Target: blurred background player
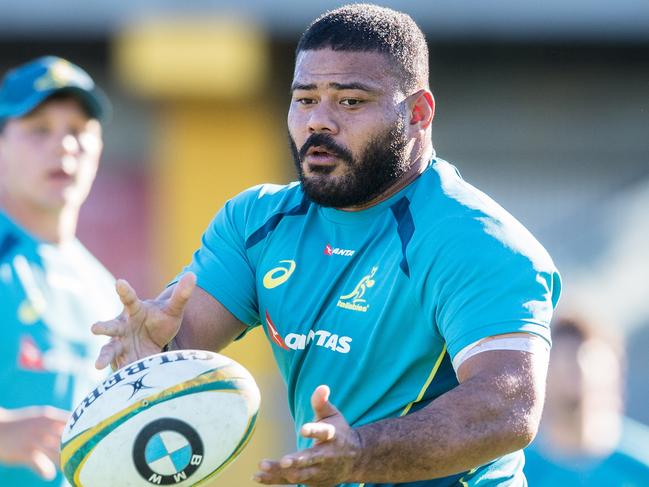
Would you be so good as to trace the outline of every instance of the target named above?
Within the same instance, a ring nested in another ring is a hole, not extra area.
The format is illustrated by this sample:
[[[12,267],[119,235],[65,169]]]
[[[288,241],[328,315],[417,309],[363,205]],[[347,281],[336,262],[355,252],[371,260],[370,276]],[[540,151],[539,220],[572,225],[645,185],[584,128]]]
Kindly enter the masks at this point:
[[[539,436],[527,451],[525,472],[532,487],[567,486],[610,487],[614,486],[637,487],[649,485],[649,428],[623,416],[624,401],[623,396],[625,369],[624,349],[617,337],[581,318],[559,317],[552,327],[553,345],[548,375],[547,398]]]
[[[101,316],[110,317],[121,308],[114,296],[113,278],[75,237],[79,211],[88,195],[96,175],[103,146],[101,121],[108,115],[109,103],[85,71],[64,59],[49,56],[34,60],[7,73],[0,87],[0,318],[2,329],[0,348],[0,485],[30,487],[62,484],[62,477],[58,470],[59,439],[70,409],[98,378],[91,364],[97,349],[87,325]]]

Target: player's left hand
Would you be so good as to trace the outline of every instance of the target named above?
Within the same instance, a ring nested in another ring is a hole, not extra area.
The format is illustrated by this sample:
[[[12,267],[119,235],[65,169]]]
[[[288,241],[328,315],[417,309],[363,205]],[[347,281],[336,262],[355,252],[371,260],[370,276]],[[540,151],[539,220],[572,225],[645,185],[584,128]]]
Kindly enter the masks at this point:
[[[330,389],[322,384],[316,388],[310,399],[316,421],[302,425],[300,433],[303,437],[315,440],[313,447],[286,455],[278,461],[264,459],[259,464],[259,470],[252,479],[262,484],[303,484],[316,487],[330,487],[348,480],[361,453],[361,444],[359,435],[347,422],[341,413],[329,401]]]

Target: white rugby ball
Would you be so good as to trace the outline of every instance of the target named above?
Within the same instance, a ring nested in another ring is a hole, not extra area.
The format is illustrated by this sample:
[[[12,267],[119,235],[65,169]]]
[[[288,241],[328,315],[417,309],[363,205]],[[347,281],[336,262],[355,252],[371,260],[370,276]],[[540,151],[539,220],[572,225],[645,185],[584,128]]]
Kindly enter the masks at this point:
[[[195,350],[180,350],[157,354],[135,362],[115,372],[91,391],[72,413],[61,439],[61,465],[66,478],[74,487],[129,487],[155,485],[172,485],[180,487],[198,485],[222,471],[243,449],[252,436],[260,401],[260,393],[252,376],[243,366],[225,356],[211,352]]]

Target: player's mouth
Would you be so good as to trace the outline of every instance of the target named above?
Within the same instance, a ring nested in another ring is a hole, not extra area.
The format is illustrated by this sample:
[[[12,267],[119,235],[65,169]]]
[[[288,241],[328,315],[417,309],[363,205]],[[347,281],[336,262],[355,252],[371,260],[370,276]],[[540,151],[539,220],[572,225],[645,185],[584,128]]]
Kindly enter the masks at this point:
[[[52,182],[63,184],[70,184],[74,183],[75,179],[74,174],[70,174],[62,169],[57,169],[48,171],[47,175],[47,179]]]
[[[318,172],[330,172],[334,170],[336,166],[340,161],[340,158],[338,154],[321,146],[315,146],[308,149],[304,161],[308,166],[310,170]]]

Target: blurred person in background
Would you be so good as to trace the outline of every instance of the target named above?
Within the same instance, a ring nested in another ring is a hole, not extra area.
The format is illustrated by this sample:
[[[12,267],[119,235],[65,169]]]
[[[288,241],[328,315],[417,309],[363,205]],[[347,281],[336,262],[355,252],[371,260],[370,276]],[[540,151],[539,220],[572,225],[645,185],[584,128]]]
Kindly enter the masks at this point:
[[[625,357],[623,345],[610,329],[603,329],[582,318],[564,316],[558,318],[552,327],[553,344],[548,376],[547,397],[539,436],[527,451],[525,471],[531,486],[645,487],[649,485],[649,428],[624,416],[624,379]]]
[[[0,323],[3,329],[0,344],[0,486],[28,487],[65,485],[58,470],[60,437],[70,410],[100,377],[92,363],[99,347],[88,328],[89,322],[113,315],[122,308],[114,293],[114,279],[75,237],[79,212],[93,185],[103,147],[101,122],[109,112],[108,101],[85,70],[63,59],[50,56],[33,60],[8,72],[0,85]]]
[[[520,223],[485,195],[462,180],[455,167],[436,157],[432,143],[433,97],[429,88],[428,51],[424,34],[408,15],[374,5],[356,4],[325,13],[307,28],[298,45],[288,118],[290,142],[300,182],[283,186],[267,184],[251,188],[227,202],[207,229],[192,263],[156,300],[141,301],[125,280],[116,286],[127,311],[116,319],[93,324],[93,332],[111,337],[98,358],[97,367],[120,366],[171,347],[220,350],[255,326],[263,326],[287,387],[300,451],[261,463],[253,479],[264,484],[350,485],[485,486],[524,486],[522,448],[532,440],[541,416],[550,340],[549,322],[560,293],[560,277],[548,254]]]

